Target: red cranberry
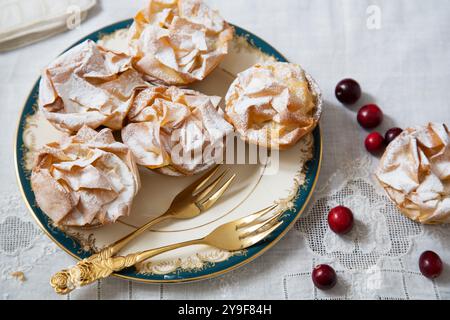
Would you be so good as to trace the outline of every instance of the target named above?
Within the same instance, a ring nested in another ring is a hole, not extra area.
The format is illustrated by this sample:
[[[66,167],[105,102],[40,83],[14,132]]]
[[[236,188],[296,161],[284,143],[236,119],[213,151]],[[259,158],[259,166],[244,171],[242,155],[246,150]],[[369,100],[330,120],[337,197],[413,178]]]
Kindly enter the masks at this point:
[[[421,254],[419,261],[419,267],[421,272],[425,277],[430,278],[432,279],[437,277],[441,274],[443,269],[443,265],[439,255],[432,251],[426,251]]]
[[[383,118],[383,113],[379,107],[377,105],[373,104],[369,104],[364,106],[359,110],[357,117],[357,120],[360,125],[364,128],[369,129],[374,128],[380,124],[382,122]]]
[[[386,145],[390,144],[395,138],[403,132],[404,131],[400,128],[399,128],[395,127],[397,128],[392,128],[387,131],[385,135],[385,139]]]
[[[337,234],[345,234],[349,232],[353,226],[353,216],[352,211],[348,208],[343,206],[339,206],[334,208],[329,212],[328,217],[328,223],[332,231],[333,231]]]
[[[337,279],[337,278],[336,274],[334,270],[331,266],[324,264],[320,265],[319,265],[314,268],[312,274],[312,278],[314,285],[318,288],[322,290],[327,290],[332,288],[336,285]]]
[[[359,84],[355,80],[351,79],[344,79],[339,82],[336,87],[335,92],[336,97],[341,103],[346,104],[353,104],[357,102],[361,96],[361,88]]]
[[[383,150],[385,144],[384,139],[381,134],[377,132],[373,132],[368,135],[365,141],[365,146],[368,151],[372,153],[377,153]]]

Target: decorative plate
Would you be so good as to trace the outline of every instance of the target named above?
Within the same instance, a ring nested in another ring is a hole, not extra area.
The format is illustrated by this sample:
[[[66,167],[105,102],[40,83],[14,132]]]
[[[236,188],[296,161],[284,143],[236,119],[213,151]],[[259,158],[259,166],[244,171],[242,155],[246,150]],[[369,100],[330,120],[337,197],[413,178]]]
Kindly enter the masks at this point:
[[[190,281],[209,278],[222,274],[251,261],[266,251],[284,236],[303,211],[313,191],[319,173],[322,151],[320,128],[316,128],[313,133],[308,135],[290,150],[279,152],[279,161],[270,161],[270,156],[258,164],[245,164],[225,165],[237,174],[237,179],[223,197],[213,208],[196,218],[185,221],[172,221],[159,225],[153,230],[147,232],[122,252],[128,253],[196,238],[207,234],[219,225],[252,213],[277,202],[283,210],[283,225],[264,241],[246,250],[232,253],[205,246],[193,246],[166,253],[152,259],[136,268],[130,268],[116,274],[118,277],[145,282],[161,283]],[[196,178],[195,177],[177,178],[158,175],[144,168],[140,169],[142,187],[136,199],[130,216],[120,220],[114,224],[91,230],[75,229],[58,229],[36,205],[29,178],[35,153],[44,144],[58,139],[61,134],[49,124],[37,110],[38,81],[31,92],[22,111],[17,132],[15,152],[17,175],[24,199],[31,213],[48,236],[65,251],[78,259],[88,257],[91,253],[123,236],[150,219],[163,213],[168,207],[173,197]],[[206,80],[190,87],[208,94],[224,96],[236,74],[258,62],[273,59],[280,61],[287,61],[278,51],[256,36],[236,26],[236,36],[233,41],[230,52],[223,62]],[[91,39],[117,51],[124,51],[126,47],[126,31],[133,21],[129,19],[103,28],[80,40],[77,44],[87,39]]]

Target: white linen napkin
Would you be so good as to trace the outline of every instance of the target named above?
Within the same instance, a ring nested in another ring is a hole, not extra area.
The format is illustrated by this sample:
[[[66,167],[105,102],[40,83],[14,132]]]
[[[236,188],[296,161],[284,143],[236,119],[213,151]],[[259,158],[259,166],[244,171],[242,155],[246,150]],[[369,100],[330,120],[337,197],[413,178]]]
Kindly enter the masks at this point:
[[[52,0],[0,0],[0,51],[5,51],[14,49],[43,39],[77,26],[77,24],[85,19],[89,10],[96,5],[96,0],[60,0],[56,1]]]

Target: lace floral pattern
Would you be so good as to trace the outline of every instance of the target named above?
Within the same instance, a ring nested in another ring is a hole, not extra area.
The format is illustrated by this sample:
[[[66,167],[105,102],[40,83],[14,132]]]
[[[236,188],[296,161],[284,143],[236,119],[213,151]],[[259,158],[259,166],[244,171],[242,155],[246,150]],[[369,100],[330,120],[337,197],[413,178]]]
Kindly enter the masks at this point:
[[[0,198],[0,279],[4,280],[11,279],[14,272],[22,272],[27,273],[40,261],[57,252],[57,246],[50,241],[37,226],[25,206],[22,199],[19,194],[13,193]]]
[[[366,157],[351,163],[341,171],[338,171],[318,194],[317,199],[312,206],[308,214],[297,222],[296,227],[306,238],[309,248],[315,253],[321,256],[327,256],[335,258],[347,269],[367,269],[376,264],[381,257],[399,257],[407,253],[411,246],[411,238],[422,233],[422,227],[404,217],[386,196],[380,193],[372,183],[369,172],[364,168],[371,168],[371,159]],[[355,226],[349,234],[342,236],[337,235],[330,230],[327,223],[327,213],[334,207],[342,205],[351,209],[355,218]],[[343,176],[352,178],[342,180]]]

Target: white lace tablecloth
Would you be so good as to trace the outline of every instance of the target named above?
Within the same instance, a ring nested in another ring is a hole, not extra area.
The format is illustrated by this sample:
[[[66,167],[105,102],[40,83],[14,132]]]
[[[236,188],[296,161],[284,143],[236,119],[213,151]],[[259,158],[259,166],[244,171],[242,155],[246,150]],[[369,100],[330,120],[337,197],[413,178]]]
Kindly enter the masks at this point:
[[[450,123],[450,58],[450,1],[392,0],[318,0],[208,0],[209,5],[220,10],[226,19],[260,36],[284,53],[289,60],[299,63],[314,76],[321,86],[327,103],[321,124],[324,148],[322,171],[316,191],[308,210],[280,243],[252,263],[217,279],[182,285],[146,285],[115,279],[108,279],[63,298],[54,294],[47,282],[51,273],[74,263],[72,259],[44,236],[25,208],[17,187],[14,168],[13,144],[18,116],[26,97],[43,67],[77,39],[101,27],[131,17],[145,1],[102,0],[80,27],[36,44],[0,55],[1,134],[0,139],[0,298],[9,299],[37,298],[42,299],[319,299],[450,299],[450,226],[422,226],[405,219],[381,192],[370,175],[379,159],[366,154],[363,143],[366,133],[356,122],[355,109],[342,107],[334,97],[334,86],[342,78],[352,76],[360,82],[365,92],[362,102],[377,102],[387,115],[379,130],[383,131],[394,126],[406,127],[431,121]],[[326,220],[327,210],[339,204],[349,206],[355,214],[356,228],[346,237],[338,237],[328,230]],[[434,250],[447,262],[443,275],[434,282],[425,278],[419,273],[418,258],[423,250]],[[328,263],[334,266],[338,274],[338,284],[333,290],[325,292],[315,289],[310,278],[312,267],[320,263]],[[10,274],[22,270],[26,279],[22,282]]]

